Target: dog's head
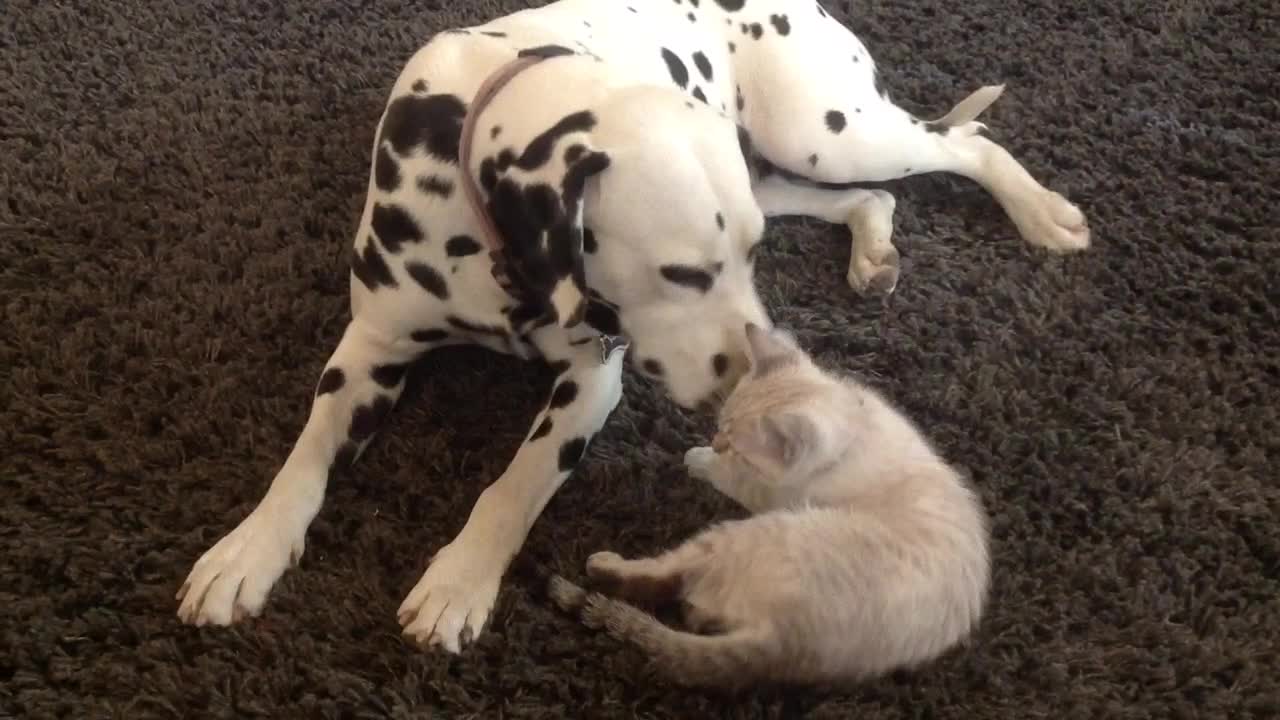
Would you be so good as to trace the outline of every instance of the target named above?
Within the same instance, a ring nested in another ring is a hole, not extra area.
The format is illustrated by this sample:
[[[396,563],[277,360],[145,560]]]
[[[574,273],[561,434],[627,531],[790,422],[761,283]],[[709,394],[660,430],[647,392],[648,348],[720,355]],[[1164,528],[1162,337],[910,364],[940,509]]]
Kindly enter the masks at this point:
[[[688,410],[725,395],[748,368],[745,325],[772,326],[754,285],[754,252],[764,232],[764,217],[751,192],[750,182],[733,123],[709,111],[690,112],[680,103],[676,118],[685,124],[670,133],[650,133],[642,141],[610,150],[611,166],[588,183],[586,276],[593,295],[585,320],[604,332],[619,332],[630,339],[632,363],[643,374],[664,384],[671,399]],[[650,121],[660,126],[668,119],[655,102],[646,109]]]
[[[505,116],[526,126],[512,136],[533,137],[521,154],[504,146],[506,135],[494,142],[483,141],[491,153],[480,166],[480,181],[489,194],[489,207],[506,245],[497,262],[527,315],[568,328],[584,322],[601,332],[628,338],[634,365],[644,374],[663,383],[672,399],[684,408],[695,408],[728,392],[747,367],[746,325],[772,326],[753,284],[753,251],[763,235],[764,217],[754,198],[735,123],[703,105],[692,106],[673,88],[639,87],[598,96],[593,108],[548,119],[548,107],[539,101],[576,78],[575,87],[592,87],[602,69],[596,63],[565,60],[528,71],[503,98]]]

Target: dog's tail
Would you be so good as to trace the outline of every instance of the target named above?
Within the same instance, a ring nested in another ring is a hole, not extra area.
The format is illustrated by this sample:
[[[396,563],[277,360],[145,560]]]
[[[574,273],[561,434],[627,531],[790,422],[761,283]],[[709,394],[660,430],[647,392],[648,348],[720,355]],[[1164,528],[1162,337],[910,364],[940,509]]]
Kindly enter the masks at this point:
[[[926,122],[933,129],[947,129],[960,126],[973,121],[999,98],[1005,89],[1005,84],[984,86],[975,91],[955,105],[949,112],[936,120]]]
[[[764,678],[775,663],[776,647],[767,628],[749,628],[718,635],[699,635],[669,628],[651,615],[623,601],[595,592],[590,592],[555,574],[548,583],[548,594],[562,610],[576,614],[587,627],[604,629],[615,638],[638,646],[663,673],[679,684],[733,690],[737,690]]]

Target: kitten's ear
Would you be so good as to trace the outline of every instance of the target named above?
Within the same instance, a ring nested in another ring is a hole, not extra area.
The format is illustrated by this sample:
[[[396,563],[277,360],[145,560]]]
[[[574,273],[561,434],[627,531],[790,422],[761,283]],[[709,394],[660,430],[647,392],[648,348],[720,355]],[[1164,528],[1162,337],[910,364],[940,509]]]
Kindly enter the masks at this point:
[[[752,371],[757,375],[763,375],[775,369],[791,364],[799,358],[800,351],[794,339],[786,332],[777,328],[765,329],[753,323],[748,323],[745,328],[749,361]]]
[[[787,470],[820,451],[823,440],[820,430],[810,417],[795,412],[763,416],[742,433],[734,442],[737,451],[754,461]]]

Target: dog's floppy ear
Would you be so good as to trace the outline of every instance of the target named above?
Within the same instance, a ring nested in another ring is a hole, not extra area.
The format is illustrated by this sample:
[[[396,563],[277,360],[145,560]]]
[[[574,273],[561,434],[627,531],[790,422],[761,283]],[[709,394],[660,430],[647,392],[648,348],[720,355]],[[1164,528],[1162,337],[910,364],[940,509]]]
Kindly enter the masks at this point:
[[[517,181],[503,169],[481,167],[482,182],[490,189],[489,210],[503,241],[503,248],[495,257],[495,273],[506,289],[520,300],[525,307],[522,315],[541,324],[555,323],[564,328],[576,327],[584,318],[588,301],[583,255],[585,186],[588,180],[610,166],[607,153],[584,148],[569,154],[558,188],[550,182],[527,179]]]
[[[583,320],[587,305],[587,290],[583,254],[584,232],[584,194],[587,181],[610,167],[610,158],[606,153],[598,151],[584,151],[576,156],[567,167],[562,183],[561,192],[564,213],[561,221],[553,226],[550,232],[548,250],[551,266],[555,273],[556,279],[548,300],[561,327],[573,327]]]

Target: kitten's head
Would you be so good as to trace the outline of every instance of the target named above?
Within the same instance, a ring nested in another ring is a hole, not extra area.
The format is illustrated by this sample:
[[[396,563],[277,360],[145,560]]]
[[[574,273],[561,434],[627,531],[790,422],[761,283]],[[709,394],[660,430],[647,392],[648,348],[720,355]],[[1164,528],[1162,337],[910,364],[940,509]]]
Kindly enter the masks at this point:
[[[766,329],[750,324],[746,327],[749,368],[725,402],[719,417],[719,429],[712,446],[717,454],[733,463],[737,472],[748,474],[765,482],[777,483],[808,475],[828,467],[842,455],[848,444],[847,423],[841,410],[842,390],[840,384],[814,364],[789,333],[778,328]]]

